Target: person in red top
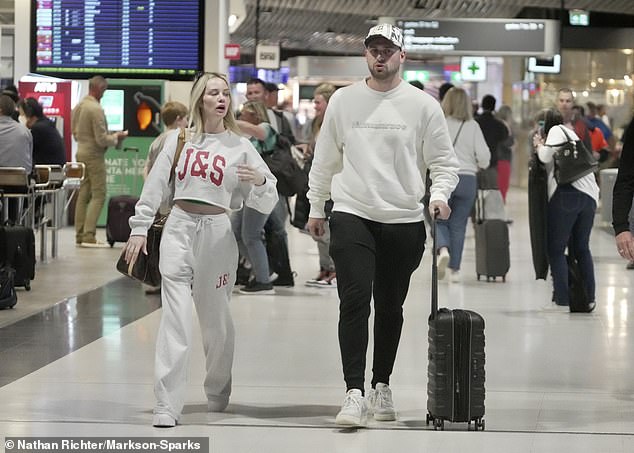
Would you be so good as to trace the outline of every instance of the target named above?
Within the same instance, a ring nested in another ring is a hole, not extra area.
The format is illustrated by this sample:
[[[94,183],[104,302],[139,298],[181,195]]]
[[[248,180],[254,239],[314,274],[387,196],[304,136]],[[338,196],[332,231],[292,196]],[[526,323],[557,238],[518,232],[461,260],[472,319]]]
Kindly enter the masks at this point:
[[[561,114],[563,118],[563,124],[576,133],[580,140],[582,140],[588,149],[592,149],[592,144],[587,125],[581,117],[576,116],[574,111],[575,103],[574,94],[570,88],[561,88],[558,93],[556,104],[556,108]]]

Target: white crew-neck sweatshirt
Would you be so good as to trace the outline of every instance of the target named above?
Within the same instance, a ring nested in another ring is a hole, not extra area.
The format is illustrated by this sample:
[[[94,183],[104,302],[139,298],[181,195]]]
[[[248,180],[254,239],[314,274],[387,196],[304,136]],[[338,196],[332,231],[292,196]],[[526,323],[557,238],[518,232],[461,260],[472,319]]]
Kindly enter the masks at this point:
[[[412,223],[424,219],[422,200],[425,188],[425,172],[429,167],[432,180],[431,201],[440,200],[447,202],[458,181],[459,164],[450,139],[445,118],[438,102],[426,93],[403,81],[395,88],[386,92],[375,91],[368,86],[365,80],[337,90],[331,97],[317,141],[310,176],[308,197],[311,204],[311,217],[324,218],[324,202],[330,198],[334,201],[333,211],[346,212],[367,219],[383,223]]]

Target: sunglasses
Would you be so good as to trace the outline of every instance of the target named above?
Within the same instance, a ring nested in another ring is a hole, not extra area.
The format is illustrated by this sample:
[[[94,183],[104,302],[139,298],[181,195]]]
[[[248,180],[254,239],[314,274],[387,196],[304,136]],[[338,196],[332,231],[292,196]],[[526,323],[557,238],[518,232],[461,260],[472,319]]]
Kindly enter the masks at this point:
[[[374,58],[378,58],[379,55],[385,59],[389,59],[397,52],[401,50],[397,47],[393,47],[381,48],[370,47],[366,49]]]

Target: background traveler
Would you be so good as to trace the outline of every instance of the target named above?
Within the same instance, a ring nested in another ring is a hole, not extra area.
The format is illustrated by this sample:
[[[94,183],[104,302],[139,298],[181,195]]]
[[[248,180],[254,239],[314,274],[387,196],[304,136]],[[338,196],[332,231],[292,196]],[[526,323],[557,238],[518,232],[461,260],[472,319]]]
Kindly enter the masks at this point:
[[[108,86],[106,79],[101,76],[94,76],[89,81],[88,93],[72,111],[71,124],[73,137],[77,142],[76,160],[85,164],[85,173],[76,202],[75,219],[75,234],[76,244],[83,247],[110,247],[106,244],[96,239],[96,224],[106,199],[106,173],[105,154],[108,148],[119,145],[128,134],[126,130],[109,133],[105,113],[100,103],[102,97]]]
[[[26,127],[30,129],[33,140],[33,165],[47,164],[63,166],[66,162],[66,151],[64,142],[62,137],[52,121],[44,115],[42,107],[35,98],[29,97],[18,102],[18,109],[20,116],[20,120]]]
[[[439,256],[438,261],[438,279],[444,279],[447,265],[451,271],[451,281],[459,283],[460,277],[459,273],[464,245],[467,224],[477,193],[477,185],[476,174],[479,169],[483,169],[489,167],[490,153],[479,125],[472,117],[471,102],[465,90],[458,88],[452,88],[447,92],[441,105],[446,117],[447,125],[460,166],[458,171],[459,181],[448,202],[452,214],[445,220],[438,220],[436,231],[437,252]]]
[[[31,132],[24,125],[13,119],[13,114],[16,110],[15,104],[12,98],[4,94],[0,94],[0,167],[23,167],[29,175],[32,171],[33,162],[32,158],[33,146],[33,141]],[[18,198],[8,199],[8,219],[1,219],[3,222],[8,220],[15,223],[19,223],[20,219],[18,217],[19,205],[24,201]]]
[[[270,280],[270,270],[266,247],[263,238],[263,230],[270,213],[263,213],[248,206],[243,206],[241,210],[233,213],[231,217],[233,232],[236,238],[241,256],[247,259],[251,266],[251,274],[244,287],[239,290],[244,294],[253,294],[270,295],[275,294],[273,286]],[[240,117],[237,123],[242,133],[249,136],[251,143],[260,155],[271,152],[275,149],[278,135],[268,121],[265,104],[260,101],[248,101],[243,106]]]
[[[589,246],[590,237],[599,196],[599,189],[593,173],[583,176],[569,184],[558,184],[554,177],[554,154],[560,145],[568,141],[563,129],[563,117],[559,111],[552,109],[547,111],[544,120],[544,128],[545,140],[540,134],[536,134],[533,139],[539,159],[545,164],[548,172],[548,186],[547,251],[554,287],[554,300],[557,305],[570,306],[568,265],[565,253],[567,247],[569,253],[577,259],[581,275],[590,304],[589,312],[595,309],[595,281],[593,260]],[[572,141],[580,139],[573,130],[566,130]]]
[[[490,151],[490,168],[494,168],[497,174],[498,156],[498,146],[508,138],[509,132],[505,124],[494,115],[496,100],[494,96],[490,95],[485,95],[482,99],[481,105],[482,113],[475,118],[480,126],[486,142]]]
[[[308,143],[303,145],[305,160],[305,170],[309,172],[314,154],[315,143],[322,125],[329,100],[336,90],[335,85],[328,83],[322,83],[316,87],[313,96],[313,103],[315,111],[314,118],[306,122],[305,127]],[[332,288],[336,287],[336,274],[335,265],[329,253],[330,239],[330,229],[327,221],[324,224],[324,234],[320,236],[310,235],[317,244],[319,256],[319,272],[315,278],[307,280],[305,284],[308,286],[324,288]],[[310,204],[307,199],[306,192],[297,195],[295,202],[296,212],[298,203],[304,203],[307,211],[305,216],[308,216],[310,211]],[[331,214],[332,204],[332,200],[327,200],[324,210],[327,220]]]

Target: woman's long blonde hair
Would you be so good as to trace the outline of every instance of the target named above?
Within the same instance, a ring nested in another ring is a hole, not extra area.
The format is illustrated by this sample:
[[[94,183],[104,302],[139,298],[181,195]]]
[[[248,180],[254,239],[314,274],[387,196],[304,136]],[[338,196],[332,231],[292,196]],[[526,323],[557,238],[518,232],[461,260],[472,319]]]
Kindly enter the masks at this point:
[[[467,121],[471,119],[473,115],[470,100],[465,90],[457,87],[453,87],[446,93],[441,105],[446,117],[450,117],[462,121]]]
[[[270,123],[269,119],[266,105],[262,101],[256,100],[252,100],[244,103],[242,109],[243,111],[246,110],[253,113],[257,118],[258,124],[263,122]]]
[[[195,134],[200,134],[204,133],[203,97],[205,93],[207,82],[214,78],[218,78],[224,81],[228,88],[231,88],[228,80],[224,74],[213,72],[208,73],[203,73],[194,83],[190,95],[190,127]],[[232,98],[230,93],[227,105],[227,112],[223,120],[223,124],[226,130],[229,130],[240,135],[240,130],[236,122],[232,109]]]
[[[333,95],[337,88],[333,84],[329,83],[322,83],[316,87],[313,96],[313,98],[318,95],[322,96],[328,105],[331,96]],[[323,116],[315,118],[312,124],[311,131],[312,135],[316,138],[320,130],[321,126],[323,122]]]

